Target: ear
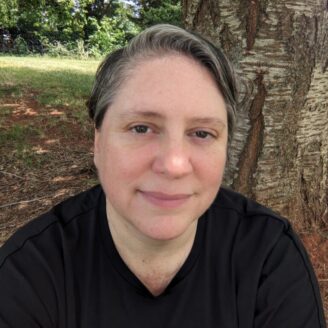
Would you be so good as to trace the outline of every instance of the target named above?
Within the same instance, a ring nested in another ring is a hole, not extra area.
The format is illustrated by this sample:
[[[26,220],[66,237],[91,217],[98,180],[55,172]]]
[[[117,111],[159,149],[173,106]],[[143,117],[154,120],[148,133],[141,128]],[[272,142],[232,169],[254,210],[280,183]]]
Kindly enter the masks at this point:
[[[95,129],[94,138],[94,163],[96,167],[97,168],[98,168],[97,164],[99,160],[100,146],[100,131],[99,129]]]

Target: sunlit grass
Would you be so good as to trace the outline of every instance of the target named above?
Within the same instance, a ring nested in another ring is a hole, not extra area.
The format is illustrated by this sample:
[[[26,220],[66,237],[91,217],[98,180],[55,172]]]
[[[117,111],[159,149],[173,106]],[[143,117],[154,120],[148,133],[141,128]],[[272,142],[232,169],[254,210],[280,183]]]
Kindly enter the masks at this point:
[[[26,57],[0,56],[0,148],[3,156],[6,156],[16,163],[21,163],[26,167],[38,167],[47,159],[48,153],[37,153],[34,148],[33,140],[41,140],[47,133],[49,128],[60,131],[65,130],[68,120],[74,120],[90,134],[88,130],[90,127],[85,103],[90,93],[95,73],[100,61],[92,60],[67,59],[44,57]],[[24,112],[27,108],[37,111],[33,119],[28,120]],[[57,111],[61,115],[50,115]]]
[[[57,107],[68,107],[72,109],[85,110],[84,104],[90,92],[96,69],[100,61],[92,60],[62,59],[47,57],[22,57],[0,56],[0,98],[11,96],[17,98],[23,97],[26,92],[36,92],[36,99],[41,105]]]
[[[99,64],[99,60],[90,60],[92,59],[85,60],[81,60],[65,58],[41,57],[0,56],[0,68],[10,67],[13,68],[29,68],[39,70],[53,71],[64,70],[75,70],[79,72],[88,73],[93,74]]]

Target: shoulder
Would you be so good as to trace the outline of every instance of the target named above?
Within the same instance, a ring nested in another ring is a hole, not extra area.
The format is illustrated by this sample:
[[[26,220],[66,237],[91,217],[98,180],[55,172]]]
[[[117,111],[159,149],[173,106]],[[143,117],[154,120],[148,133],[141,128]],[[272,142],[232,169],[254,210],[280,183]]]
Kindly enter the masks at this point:
[[[225,236],[229,235],[233,250],[232,252],[233,256],[236,261],[236,268],[246,277],[248,272],[253,275],[257,271],[260,278],[260,272],[273,271],[279,267],[284,269],[283,272],[292,275],[292,273],[298,274],[301,272],[308,278],[317,294],[318,290],[316,284],[316,279],[307,253],[299,237],[288,220],[272,210],[238,193],[227,188],[221,188],[213,205],[213,209],[216,214],[216,222],[221,220],[230,222],[224,226],[232,226],[231,221],[234,229],[226,229]]]
[[[254,201],[239,193],[225,187],[222,187],[219,192],[215,201],[214,206],[219,208],[233,211],[238,214],[240,218],[244,218],[259,217],[259,216],[266,217],[270,217],[281,224],[287,229],[290,225],[287,219],[281,216],[269,208]]]
[[[95,187],[87,191],[70,198],[57,205],[48,212],[33,220],[16,232],[0,249],[0,302],[1,306],[0,325],[6,323],[13,327],[32,326],[33,322],[39,327],[51,327],[61,318],[65,316],[67,295],[73,295],[74,284],[70,283],[74,278],[74,261],[84,262],[86,252],[81,251],[81,245],[87,249],[88,245],[84,240],[91,240],[90,236],[97,226],[97,209],[102,193],[101,187]]]
[[[262,327],[266,324],[260,320],[267,317],[263,313],[273,311],[278,314],[272,318],[272,327],[280,326],[274,321],[290,322],[289,327],[303,327],[305,322],[310,317],[313,323],[317,323],[316,327],[325,327],[318,284],[310,261],[304,246],[287,219],[268,208],[238,193],[222,187],[211,209],[214,214],[211,221],[223,221],[224,227],[221,222],[216,226],[224,229],[223,240],[230,242],[229,252],[234,274],[238,282],[238,289],[244,304],[253,305],[256,312],[261,313],[257,319],[256,327]],[[290,313],[298,313],[292,317]]]
[[[234,191],[222,187],[210,209],[209,219],[210,233],[211,239],[217,240],[217,235],[220,235],[224,230],[221,243],[229,243],[233,250],[232,253],[237,261],[242,270],[247,270],[247,268],[251,268],[250,264],[256,259],[255,265],[262,265],[271,254],[274,249],[281,249],[281,247],[285,250],[290,249],[307,264],[309,263],[306,253],[302,244],[288,220],[272,210]]]
[[[222,187],[211,207],[211,210],[222,220],[234,221],[238,229],[243,229],[248,231],[257,230],[261,231],[268,230],[276,234],[287,233],[291,228],[290,222],[288,220],[272,210],[250,199],[239,193],[227,188]]]
[[[99,199],[102,193],[102,188],[98,185],[90,189],[67,199],[53,207],[50,211],[31,221],[14,233],[0,249],[0,268],[3,265],[7,258],[24,249],[29,242],[37,242],[41,243],[43,241],[50,245],[63,237],[63,232],[68,229],[73,222],[80,221],[98,207]]]

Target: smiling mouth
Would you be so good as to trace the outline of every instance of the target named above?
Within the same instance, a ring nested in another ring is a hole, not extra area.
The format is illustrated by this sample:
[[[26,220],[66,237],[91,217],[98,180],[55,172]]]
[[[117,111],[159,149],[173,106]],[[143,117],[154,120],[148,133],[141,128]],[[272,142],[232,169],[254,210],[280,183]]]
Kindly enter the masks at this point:
[[[160,192],[144,191],[140,191],[139,189],[140,194],[144,197],[144,199],[153,205],[164,208],[175,208],[180,206],[187,202],[190,198],[192,194],[168,194]]]

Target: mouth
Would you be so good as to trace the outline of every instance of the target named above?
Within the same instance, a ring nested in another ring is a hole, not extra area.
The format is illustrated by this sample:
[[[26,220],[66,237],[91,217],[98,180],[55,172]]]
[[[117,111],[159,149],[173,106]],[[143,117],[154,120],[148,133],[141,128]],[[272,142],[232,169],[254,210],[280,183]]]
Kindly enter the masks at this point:
[[[143,197],[146,201],[158,207],[167,208],[176,208],[181,206],[185,203],[190,199],[192,195],[190,194],[169,194],[160,192],[152,191],[143,191],[139,190],[139,192]]]

